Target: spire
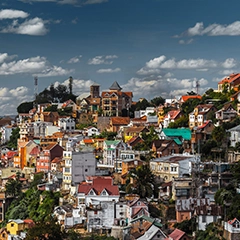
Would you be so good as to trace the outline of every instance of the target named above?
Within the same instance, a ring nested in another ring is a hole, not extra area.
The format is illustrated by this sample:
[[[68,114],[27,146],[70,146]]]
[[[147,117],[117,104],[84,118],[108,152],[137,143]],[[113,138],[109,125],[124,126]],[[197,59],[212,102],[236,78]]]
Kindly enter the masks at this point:
[[[113,90],[121,91],[122,89],[116,81],[111,85],[112,86],[108,89]]]

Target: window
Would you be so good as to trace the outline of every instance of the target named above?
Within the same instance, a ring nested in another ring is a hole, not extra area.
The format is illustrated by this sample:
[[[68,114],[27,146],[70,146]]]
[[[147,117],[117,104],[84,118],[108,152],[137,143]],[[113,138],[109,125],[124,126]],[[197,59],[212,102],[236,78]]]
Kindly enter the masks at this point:
[[[88,172],[88,169],[85,169],[85,172]]]
[[[204,214],[202,217],[202,222],[205,223],[206,221],[206,216]]]
[[[11,227],[14,227],[14,223],[11,223]]]

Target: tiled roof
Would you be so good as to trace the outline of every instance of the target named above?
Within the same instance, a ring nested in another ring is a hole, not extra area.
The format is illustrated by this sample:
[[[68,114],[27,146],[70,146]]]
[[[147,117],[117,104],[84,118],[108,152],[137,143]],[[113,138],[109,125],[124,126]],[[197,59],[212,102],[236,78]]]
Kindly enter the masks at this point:
[[[61,158],[57,157],[56,157],[50,162],[53,163],[60,163],[61,162]]]
[[[110,87],[109,89],[112,90],[116,90],[120,91],[122,89],[118,83],[118,82],[115,81]]]
[[[96,177],[98,178],[93,179],[93,183],[91,184],[80,184],[78,189],[78,193],[83,193],[86,195],[90,192],[91,188],[97,195],[100,195],[105,188],[109,195],[119,196],[119,189],[117,185],[112,185],[112,179],[107,179],[100,177]]]
[[[32,155],[38,155],[40,152],[40,150],[38,146],[35,146],[31,151],[29,154]]]
[[[128,117],[111,117],[112,126],[113,125],[128,125],[130,122],[130,118]]]
[[[238,73],[236,74],[232,74],[227,77],[226,77],[219,82],[218,84],[231,83],[235,81],[236,79],[240,78],[240,74]]]
[[[86,144],[93,144],[94,142],[94,140],[92,139],[83,139],[83,142]]]
[[[182,231],[181,230],[176,228],[169,236],[170,237],[165,239],[167,240],[168,239],[176,240],[180,240],[186,233]]]
[[[184,103],[185,102],[189,99],[199,99],[203,98],[199,95],[184,95],[184,97],[183,95],[181,99]]]
[[[170,117],[170,119],[174,119],[182,112],[179,110],[173,110],[171,111],[170,111],[165,115],[165,119],[166,118]]]
[[[207,121],[202,125],[197,128],[198,129],[202,129],[206,127],[211,121],[212,120],[209,120]]]

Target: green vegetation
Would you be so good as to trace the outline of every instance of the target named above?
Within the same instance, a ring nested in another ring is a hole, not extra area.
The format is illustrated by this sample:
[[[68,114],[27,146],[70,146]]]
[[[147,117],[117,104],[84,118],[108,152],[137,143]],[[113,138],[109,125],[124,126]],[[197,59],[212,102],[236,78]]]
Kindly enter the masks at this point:
[[[14,128],[16,129],[13,129],[11,134],[9,142],[7,143],[7,147],[11,149],[17,149],[17,143],[18,139],[20,136],[19,131],[20,133],[20,129],[18,128]]]

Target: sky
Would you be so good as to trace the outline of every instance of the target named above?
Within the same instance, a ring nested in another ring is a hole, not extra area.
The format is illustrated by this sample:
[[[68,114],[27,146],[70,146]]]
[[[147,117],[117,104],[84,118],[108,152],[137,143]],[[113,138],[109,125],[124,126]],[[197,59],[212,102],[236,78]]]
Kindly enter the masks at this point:
[[[108,89],[116,80],[124,91],[132,91],[135,101],[143,97],[150,100],[156,97],[171,98],[183,95],[191,91],[197,92],[196,84],[200,85],[197,93],[202,94],[210,88],[217,89],[217,84],[221,79],[230,74],[239,72],[240,62],[240,29],[239,0],[224,1],[220,0],[1,0],[0,5],[0,116],[16,114],[18,105],[23,102],[32,101],[36,92],[40,92],[51,85],[68,84],[69,77],[73,76],[73,94],[78,95],[89,92],[92,83],[99,83],[101,92]],[[35,86],[34,77],[38,77],[38,86]]]

